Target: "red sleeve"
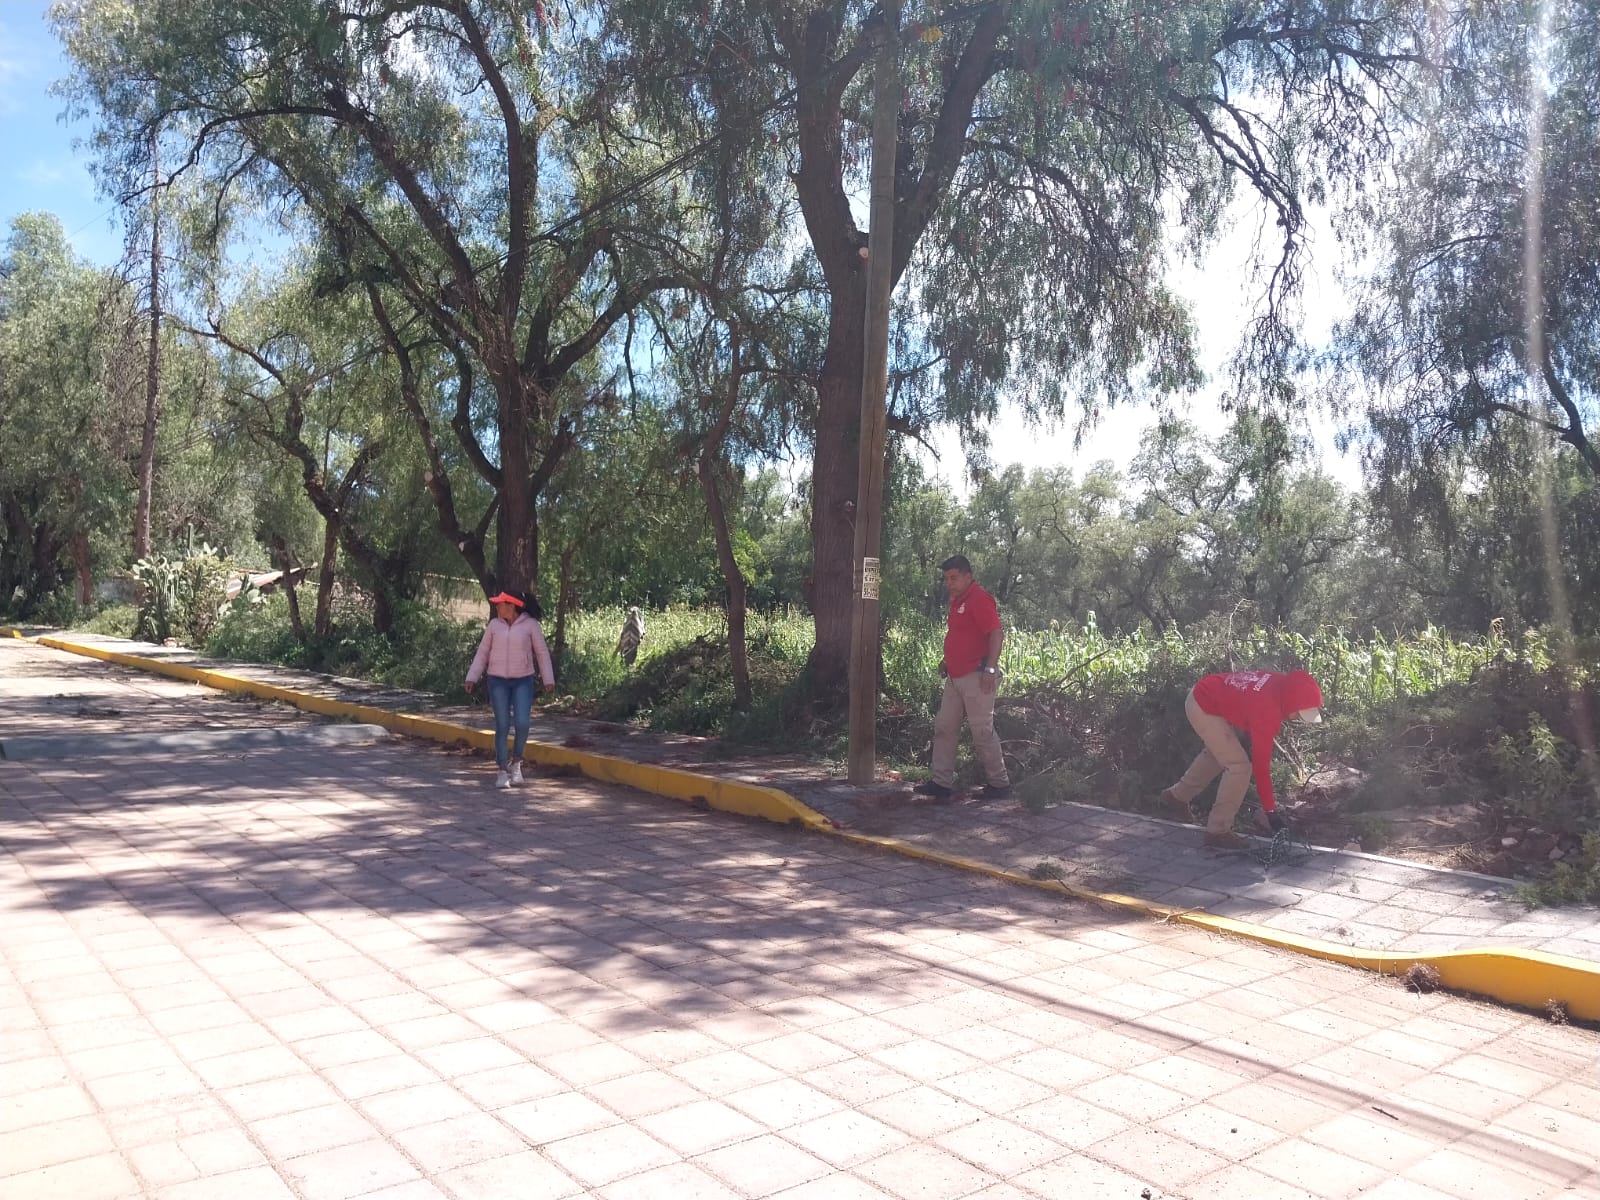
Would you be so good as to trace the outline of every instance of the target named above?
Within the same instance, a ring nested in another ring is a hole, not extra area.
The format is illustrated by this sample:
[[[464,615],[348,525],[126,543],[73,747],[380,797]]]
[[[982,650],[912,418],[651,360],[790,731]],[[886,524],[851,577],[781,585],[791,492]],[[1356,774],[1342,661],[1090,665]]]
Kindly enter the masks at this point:
[[[1280,705],[1275,693],[1269,692],[1252,695],[1253,718],[1250,730],[1254,776],[1258,794],[1264,810],[1269,813],[1276,810],[1270,771],[1275,739],[1282,726]]]
[[[1263,810],[1270,813],[1275,810],[1275,805],[1270,772],[1276,729],[1259,728],[1251,731],[1252,752],[1255,782]]]

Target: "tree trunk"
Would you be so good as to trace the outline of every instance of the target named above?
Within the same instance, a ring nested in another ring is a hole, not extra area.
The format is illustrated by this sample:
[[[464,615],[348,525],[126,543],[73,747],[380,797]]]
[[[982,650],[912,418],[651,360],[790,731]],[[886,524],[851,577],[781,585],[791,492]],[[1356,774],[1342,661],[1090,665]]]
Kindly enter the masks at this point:
[[[32,531],[33,581],[29,597],[25,602],[26,610],[31,613],[41,600],[53,593],[60,584],[59,558],[63,545],[63,539],[57,536],[47,522],[40,522]]]
[[[314,620],[314,633],[319,639],[327,637],[331,630],[331,611],[339,533],[339,523],[336,517],[325,516],[324,544],[322,557],[319,569],[317,598]]]
[[[566,625],[569,609],[574,599],[574,586],[572,580],[572,565],[577,547],[575,543],[562,548],[559,558],[558,580],[552,653],[557,665],[557,671],[564,657],[566,645]]]
[[[293,564],[286,540],[280,535],[274,534],[271,539],[271,546],[276,564],[281,573],[280,586],[286,597],[291,628],[296,640],[303,645],[307,639],[298,600],[297,586],[292,579]]]
[[[531,398],[526,396],[514,363],[494,377],[499,403],[500,469],[499,505],[496,520],[496,561],[497,583],[500,588],[531,590],[536,585],[538,570],[536,495],[533,487],[530,460],[528,404]]]
[[[748,712],[752,699],[746,640],[747,584],[734,556],[730,532],[708,448],[701,459],[697,471],[712,521],[718,558],[728,589],[727,611],[729,652],[735,695],[735,709]]]
[[[696,465],[696,471],[712,522],[719,563],[728,588],[727,610],[729,654],[737,711],[749,711],[752,700],[746,640],[747,583],[735,559],[725,508],[717,482],[717,468],[728,429],[738,404],[742,377],[742,366],[740,361],[741,331],[738,321],[729,321],[729,370],[726,387],[717,415],[706,437]]]
[[[89,540],[87,531],[79,529],[71,536],[71,550],[78,587],[78,602],[81,607],[89,608],[94,602],[93,581],[91,571]]]
[[[859,452],[865,302],[863,277],[847,290],[835,290],[829,326],[828,345],[818,383],[819,403],[812,474],[812,524],[813,572],[809,598],[814,617],[815,642],[808,665],[812,696],[822,704],[842,706],[847,700],[852,618],[854,523]]]
[[[151,195],[151,232],[149,314],[149,339],[146,380],[146,400],[138,472],[138,484],[134,536],[134,557],[141,560],[151,554],[151,518],[155,448],[160,408],[160,219],[157,188],[153,188]],[[155,134],[151,133],[152,173],[159,186],[159,171],[156,157]]]
[[[393,598],[386,577],[380,576],[376,580],[380,585],[374,589],[374,611],[373,622],[375,631],[382,636],[387,637],[392,633],[394,625],[395,609]]]
[[[28,575],[23,550],[28,541],[28,528],[27,517],[22,504],[15,494],[7,493],[3,503],[6,536],[0,539],[0,610],[9,607],[14,593],[18,586],[25,586]]]

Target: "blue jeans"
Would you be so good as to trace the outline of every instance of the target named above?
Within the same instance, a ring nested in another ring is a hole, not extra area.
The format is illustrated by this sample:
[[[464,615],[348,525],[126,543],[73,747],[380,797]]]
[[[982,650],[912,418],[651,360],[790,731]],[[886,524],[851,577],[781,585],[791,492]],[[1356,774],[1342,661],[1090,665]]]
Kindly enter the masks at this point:
[[[534,691],[534,675],[512,678],[488,675],[486,681],[495,722],[495,751],[497,763],[502,770],[507,769],[511,758],[522,760],[530,726],[531,708]],[[507,738],[514,720],[515,726],[515,740],[511,755],[507,753]]]

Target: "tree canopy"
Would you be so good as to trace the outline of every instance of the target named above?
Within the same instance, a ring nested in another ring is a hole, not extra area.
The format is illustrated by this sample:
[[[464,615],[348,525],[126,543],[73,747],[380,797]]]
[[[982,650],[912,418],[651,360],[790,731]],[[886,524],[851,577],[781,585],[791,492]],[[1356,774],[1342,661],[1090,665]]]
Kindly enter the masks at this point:
[[[1550,447],[1566,447],[1600,477],[1600,449],[1593,440],[1600,411],[1600,150],[1600,12],[1592,2],[1476,4],[1447,29],[1451,58],[1473,68],[1443,72],[1427,94],[1386,187],[1373,189],[1349,217],[1344,233],[1370,255],[1371,271],[1357,278],[1359,303],[1341,328],[1331,362],[1342,390],[1351,372],[1363,378],[1370,456],[1380,480],[1414,493],[1439,472],[1448,473],[1462,451],[1497,472],[1512,468],[1521,424],[1532,426]]]

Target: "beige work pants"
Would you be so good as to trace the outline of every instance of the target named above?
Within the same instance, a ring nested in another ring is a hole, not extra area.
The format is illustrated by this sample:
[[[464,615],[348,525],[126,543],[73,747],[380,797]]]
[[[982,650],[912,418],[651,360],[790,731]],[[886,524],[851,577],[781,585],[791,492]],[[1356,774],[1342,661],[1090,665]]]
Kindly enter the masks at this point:
[[[983,691],[980,685],[982,672],[973,672],[960,678],[946,678],[940,707],[935,721],[932,751],[932,781],[946,787],[954,787],[958,739],[963,721],[970,725],[974,750],[990,785],[996,787],[1010,786],[1000,742],[994,730],[993,718],[996,693]]]
[[[1191,689],[1186,702],[1185,711],[1191,725],[1202,740],[1204,747],[1180,780],[1168,790],[1179,800],[1186,803],[1197,795],[1220,774],[1223,778],[1207,821],[1207,832],[1220,833],[1230,830],[1250,784],[1252,775],[1252,764],[1234,728],[1224,719],[1204,712],[1197,703]]]

